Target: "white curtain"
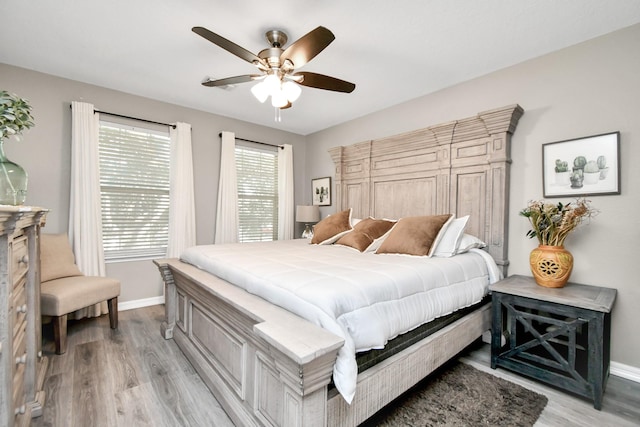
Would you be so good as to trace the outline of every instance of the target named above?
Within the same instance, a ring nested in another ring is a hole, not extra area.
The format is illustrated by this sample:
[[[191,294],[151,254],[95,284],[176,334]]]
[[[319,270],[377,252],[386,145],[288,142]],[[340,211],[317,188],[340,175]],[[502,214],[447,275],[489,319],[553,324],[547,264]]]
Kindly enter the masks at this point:
[[[237,177],[235,155],[235,134],[231,132],[222,132],[220,171],[217,205],[217,211],[215,233],[215,243],[234,243],[238,242],[238,213],[237,204],[238,199],[237,194]]]
[[[190,124],[178,122],[175,128],[170,128],[170,137],[171,141],[170,186],[169,231],[167,253],[167,257],[178,257],[183,250],[196,244],[195,206],[192,153],[191,132]]]
[[[102,238],[102,233],[98,144],[99,118],[94,112],[93,104],[73,101],[72,106],[71,177],[69,221],[69,237],[78,267],[87,276],[106,276]],[[70,317],[77,318],[98,316],[108,312],[107,303],[103,302],[73,313]]]
[[[285,240],[293,239],[294,231],[294,185],[292,145],[286,144],[278,152],[278,240]]]

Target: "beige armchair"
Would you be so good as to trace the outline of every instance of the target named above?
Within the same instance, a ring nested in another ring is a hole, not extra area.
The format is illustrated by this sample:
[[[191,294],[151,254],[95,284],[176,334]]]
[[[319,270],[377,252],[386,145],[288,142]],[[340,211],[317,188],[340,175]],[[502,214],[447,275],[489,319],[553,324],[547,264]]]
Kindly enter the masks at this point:
[[[66,234],[42,234],[40,243],[41,259],[41,312],[43,316],[51,316],[53,321],[55,348],[56,355],[66,353],[67,341],[67,318],[68,314],[81,309],[107,300],[111,328],[116,330],[118,322],[117,302],[120,291],[120,281],[112,278],[83,275],[76,265],[73,253]]]

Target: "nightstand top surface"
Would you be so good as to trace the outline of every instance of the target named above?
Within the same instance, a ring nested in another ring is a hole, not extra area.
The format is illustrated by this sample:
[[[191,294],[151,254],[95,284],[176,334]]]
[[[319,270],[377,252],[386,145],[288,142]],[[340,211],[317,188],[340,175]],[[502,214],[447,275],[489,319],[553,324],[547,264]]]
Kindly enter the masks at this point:
[[[578,284],[569,282],[562,288],[548,288],[538,285],[532,277],[519,275],[514,275],[506,278],[489,286],[489,290],[502,293],[526,297],[544,301],[567,305],[592,310],[609,313],[612,309],[617,293],[616,289],[596,286]]]

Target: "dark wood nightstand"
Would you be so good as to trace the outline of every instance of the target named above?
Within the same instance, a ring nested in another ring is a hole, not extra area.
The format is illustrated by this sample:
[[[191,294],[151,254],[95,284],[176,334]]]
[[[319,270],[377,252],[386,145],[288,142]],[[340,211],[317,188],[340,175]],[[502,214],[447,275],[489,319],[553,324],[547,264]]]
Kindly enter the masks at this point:
[[[593,400],[595,409],[601,409],[602,397],[609,373],[611,312],[616,296],[616,289],[568,283],[564,288],[547,288],[537,285],[532,277],[513,275],[490,286],[492,294],[492,323],[491,368],[502,367]],[[504,335],[506,343],[502,345]]]

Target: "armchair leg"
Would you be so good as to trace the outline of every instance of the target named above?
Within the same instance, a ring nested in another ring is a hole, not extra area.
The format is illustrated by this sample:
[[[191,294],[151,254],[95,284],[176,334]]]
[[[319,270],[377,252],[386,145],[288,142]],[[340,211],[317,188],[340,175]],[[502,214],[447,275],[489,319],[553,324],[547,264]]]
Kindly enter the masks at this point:
[[[60,316],[54,316],[52,320],[53,320],[53,327],[55,346],[55,353],[59,355],[64,354],[67,348],[67,314]]]
[[[114,297],[114,298],[108,300],[108,305],[110,324],[111,329],[117,329],[118,325],[118,297]]]

